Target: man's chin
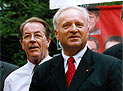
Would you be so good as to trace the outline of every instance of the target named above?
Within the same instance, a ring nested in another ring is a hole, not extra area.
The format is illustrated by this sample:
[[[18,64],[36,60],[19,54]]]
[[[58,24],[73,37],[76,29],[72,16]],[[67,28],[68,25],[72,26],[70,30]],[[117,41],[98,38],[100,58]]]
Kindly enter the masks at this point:
[[[41,54],[37,53],[34,53],[30,55],[30,58],[36,59],[40,57]]]
[[[76,40],[78,41],[73,41],[69,42],[69,45],[72,46],[78,46],[82,43],[79,43],[82,41],[80,41]]]

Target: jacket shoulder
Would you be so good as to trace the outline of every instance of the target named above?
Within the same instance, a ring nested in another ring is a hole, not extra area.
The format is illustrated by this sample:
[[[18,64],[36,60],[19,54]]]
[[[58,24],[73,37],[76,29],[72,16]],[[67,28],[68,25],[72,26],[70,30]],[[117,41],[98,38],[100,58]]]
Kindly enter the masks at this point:
[[[93,58],[95,62],[97,62],[107,64],[111,64],[119,62],[121,62],[121,60],[115,57],[103,54],[99,53],[93,53]]]
[[[36,69],[42,70],[43,68],[43,70],[46,69],[44,70],[49,69],[50,69],[50,68],[59,63],[60,59],[62,59],[62,55],[61,54],[57,56],[55,56],[49,60],[45,62],[44,63],[39,65]]]

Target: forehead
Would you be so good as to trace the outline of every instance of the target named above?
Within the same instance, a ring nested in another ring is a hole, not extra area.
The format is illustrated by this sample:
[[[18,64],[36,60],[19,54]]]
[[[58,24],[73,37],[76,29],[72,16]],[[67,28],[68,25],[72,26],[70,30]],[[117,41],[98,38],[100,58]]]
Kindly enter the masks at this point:
[[[111,41],[107,42],[106,46],[107,44],[107,46],[112,45],[114,45],[119,43],[121,42],[115,41]]]
[[[26,23],[23,29],[25,31],[32,31],[30,32],[35,31],[44,31],[44,27],[43,24],[42,24],[39,22],[30,22]]]
[[[95,45],[97,44],[93,41],[89,41],[88,39],[88,43],[91,44]]]
[[[97,16],[96,15],[94,12],[88,11],[89,15]]]
[[[76,21],[86,20],[85,16],[84,15],[80,10],[72,8],[73,9],[68,9],[64,11],[62,11],[58,18],[58,21],[63,21],[64,22],[68,20],[78,20]]]
[[[25,24],[24,28],[27,27],[40,27],[38,28],[43,27],[43,26],[44,25],[39,22],[29,22]]]
[[[72,8],[68,8],[70,9],[67,9],[63,11],[59,14],[59,17],[61,17],[69,15],[69,16],[74,14],[75,15],[81,14],[79,15],[83,16],[83,14],[80,10]]]

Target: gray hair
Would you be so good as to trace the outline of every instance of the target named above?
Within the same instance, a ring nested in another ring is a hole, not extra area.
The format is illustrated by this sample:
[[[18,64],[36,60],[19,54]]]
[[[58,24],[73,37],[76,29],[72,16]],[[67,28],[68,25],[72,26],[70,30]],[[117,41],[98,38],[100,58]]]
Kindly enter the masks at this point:
[[[75,9],[81,12],[87,20],[87,24],[89,27],[89,16],[88,12],[85,8],[77,6],[68,6],[66,7],[60,8],[56,13],[53,18],[53,25],[55,30],[57,31],[58,27],[58,18],[62,12],[63,12],[69,9]]]

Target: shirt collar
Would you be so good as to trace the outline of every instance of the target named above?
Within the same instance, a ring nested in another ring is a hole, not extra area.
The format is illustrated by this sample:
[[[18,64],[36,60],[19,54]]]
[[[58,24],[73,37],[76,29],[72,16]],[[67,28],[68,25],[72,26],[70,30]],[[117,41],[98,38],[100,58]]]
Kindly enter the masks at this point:
[[[53,57],[50,57],[49,55],[43,59],[39,64],[39,65],[51,59]]]
[[[33,69],[35,65],[36,64],[31,63],[27,58],[28,63],[27,61],[27,65],[29,67],[27,67],[29,71],[30,69],[31,72],[29,73],[31,73]]]
[[[33,70],[34,66],[36,65],[32,63],[27,59],[27,64],[29,67],[29,68]],[[39,65],[47,61],[53,57],[50,57],[49,55],[43,59],[39,64]]]
[[[86,46],[83,48],[85,49],[83,49],[75,55],[73,56],[75,61],[76,66],[77,65],[76,69],[77,68],[79,64],[81,59],[85,53],[87,49],[87,43]],[[67,61],[70,56],[65,55],[63,49],[62,51],[62,55],[64,59],[64,67],[66,67],[67,63]]]

